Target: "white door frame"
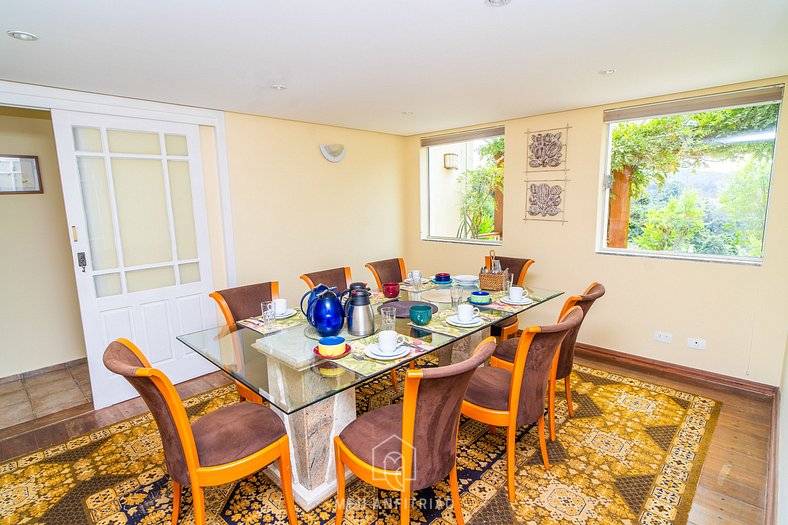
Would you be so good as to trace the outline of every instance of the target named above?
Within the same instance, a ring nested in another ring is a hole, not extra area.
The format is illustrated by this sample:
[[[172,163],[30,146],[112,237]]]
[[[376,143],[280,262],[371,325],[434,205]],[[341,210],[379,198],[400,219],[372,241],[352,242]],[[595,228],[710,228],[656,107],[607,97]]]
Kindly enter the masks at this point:
[[[41,109],[55,109],[185,123],[215,127],[217,163],[224,246],[227,285],[231,287],[237,285],[235,251],[232,221],[228,159],[224,113],[220,111],[141,100],[4,81],[0,80],[0,105]]]

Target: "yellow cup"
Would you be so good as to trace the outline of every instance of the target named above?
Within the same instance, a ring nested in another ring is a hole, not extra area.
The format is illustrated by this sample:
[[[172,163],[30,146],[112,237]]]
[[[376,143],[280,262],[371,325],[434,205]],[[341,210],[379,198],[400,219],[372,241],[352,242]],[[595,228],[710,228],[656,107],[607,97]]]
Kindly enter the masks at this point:
[[[322,337],[319,341],[318,349],[321,354],[325,356],[334,357],[343,354],[346,349],[345,339],[342,337],[336,336]]]

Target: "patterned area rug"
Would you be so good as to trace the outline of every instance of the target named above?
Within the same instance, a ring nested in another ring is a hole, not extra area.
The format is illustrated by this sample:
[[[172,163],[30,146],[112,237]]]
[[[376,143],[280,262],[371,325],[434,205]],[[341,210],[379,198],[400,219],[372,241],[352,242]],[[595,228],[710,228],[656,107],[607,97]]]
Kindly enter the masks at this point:
[[[487,426],[464,418],[460,428],[458,462],[462,505],[466,521],[472,525],[512,523],[594,525],[608,524],[685,525],[709,441],[720,410],[720,403],[704,397],[577,365],[571,379],[576,417],[568,418],[562,392],[557,397],[557,442],[547,442],[552,470],[543,470],[535,427],[520,429],[517,450],[517,503],[509,504],[506,489],[506,465],[503,432],[491,433]],[[172,489],[165,470],[158,431],[149,414],[145,414],[0,465],[0,524],[78,525],[161,524],[171,520]],[[287,523],[280,490],[261,473],[240,482],[206,490],[209,524]],[[348,486],[352,503],[345,517],[345,524],[399,524],[398,496],[357,481]],[[448,481],[416,493],[412,521],[436,525],[454,523]],[[358,413],[401,400],[401,395],[392,391],[388,378],[382,377],[357,388]],[[233,387],[228,386],[185,400],[189,416],[196,417],[238,400]],[[297,511],[302,524],[333,524],[335,501],[331,498],[309,513]],[[193,523],[190,498],[186,490],[180,523]]]

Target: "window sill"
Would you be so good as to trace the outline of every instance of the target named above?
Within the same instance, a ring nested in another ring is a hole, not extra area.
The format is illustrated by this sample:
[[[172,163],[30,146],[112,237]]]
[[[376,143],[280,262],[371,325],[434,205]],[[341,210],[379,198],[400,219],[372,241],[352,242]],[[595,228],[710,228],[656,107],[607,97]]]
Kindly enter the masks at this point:
[[[595,250],[597,254],[606,255],[613,255],[631,257],[642,257],[660,259],[668,259],[698,262],[730,264],[761,267],[763,263],[763,258],[738,257],[732,256],[717,256],[705,254],[688,254],[657,252],[641,252],[623,249],[604,248]]]
[[[470,239],[464,239],[445,237],[422,237],[421,241],[441,242],[445,243],[466,244],[474,245],[497,246],[502,246],[502,240],[492,240]]]

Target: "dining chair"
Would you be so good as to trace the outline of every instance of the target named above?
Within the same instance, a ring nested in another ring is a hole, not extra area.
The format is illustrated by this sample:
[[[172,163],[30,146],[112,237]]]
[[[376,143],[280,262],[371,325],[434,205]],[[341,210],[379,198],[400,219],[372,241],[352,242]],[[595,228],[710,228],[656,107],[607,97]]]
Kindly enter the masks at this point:
[[[208,295],[216,302],[228,326],[234,325],[237,321],[261,315],[261,302],[266,301],[271,301],[279,298],[279,281],[271,281],[226,289],[212,292]],[[261,396],[239,381],[234,379],[237,391],[242,400],[248,400],[260,404],[263,400]]]
[[[512,370],[495,366],[481,367],[476,370],[467,388],[461,411],[463,415],[489,425],[507,427],[506,445],[508,484],[509,501],[515,501],[514,477],[515,466],[516,432],[518,427],[537,423],[541,453],[545,469],[550,470],[544,432],[545,397],[551,370],[555,365],[555,356],[563,339],[569,331],[581,322],[583,314],[579,307],[573,307],[560,319],[559,324],[527,327],[520,338]]]
[[[527,272],[530,267],[535,261],[530,259],[496,256],[496,259],[500,261],[502,271],[508,269],[510,273],[515,276],[514,281],[514,285],[522,287]],[[499,336],[501,341],[505,341],[517,333],[519,329],[518,315],[514,315],[494,324],[491,328],[492,335]],[[492,269],[491,255],[485,256],[485,266],[488,270]]]
[[[310,289],[321,283],[329,287],[335,287],[338,293],[347,289],[352,281],[351,272],[350,267],[341,267],[332,269],[306,273],[300,276]]]
[[[403,258],[392,258],[392,259],[370,262],[365,265],[371,272],[376,282],[378,290],[382,290],[383,283],[392,282],[400,283],[406,279],[407,275],[405,264]]]
[[[555,427],[555,405],[556,383],[558,379],[564,379],[566,400],[570,417],[574,417],[574,409],[571,394],[571,376],[575,346],[582,322],[581,324],[569,332],[562,342],[559,352],[556,358],[557,362],[549,382],[548,405],[548,415],[550,426],[550,440],[554,442],[556,438]],[[583,309],[584,321],[593,303],[605,294],[605,288],[601,283],[593,282],[586,289],[582,295],[570,296],[563,305],[559,318],[576,305]],[[512,338],[498,345],[491,360],[497,366],[512,369],[515,355],[519,343],[518,338]]]
[[[237,481],[254,473],[276,460],[279,464],[281,482],[288,519],[291,525],[297,524],[292,491],[289,442],[283,422],[270,408],[252,403],[236,403],[214,410],[190,423],[182,401],[170,380],[162,371],[151,367],[150,363],[137,346],[125,339],[119,339],[109,344],[103,355],[104,365],[111,371],[124,377],[137,391],[150,410],[158,427],[164,452],[166,468],[173,482],[173,509],[172,524],[177,525],[180,509],[182,487],[191,487],[195,525],[205,525],[205,507],[204,488]]]
[[[491,336],[482,341],[468,359],[449,366],[406,371],[403,403],[385,406],[366,413],[352,422],[334,439],[338,491],[335,525],[341,525],[345,507],[345,466],[358,477],[377,488],[400,492],[400,524],[410,524],[410,493],[428,487],[449,476],[451,493],[457,524],[463,525],[456,465],[457,439],[461,406],[466,389],[474,372],[494,351],[495,339]]]

